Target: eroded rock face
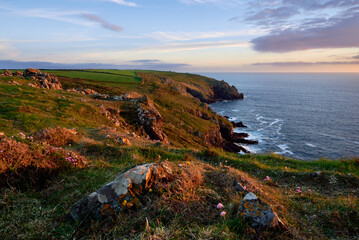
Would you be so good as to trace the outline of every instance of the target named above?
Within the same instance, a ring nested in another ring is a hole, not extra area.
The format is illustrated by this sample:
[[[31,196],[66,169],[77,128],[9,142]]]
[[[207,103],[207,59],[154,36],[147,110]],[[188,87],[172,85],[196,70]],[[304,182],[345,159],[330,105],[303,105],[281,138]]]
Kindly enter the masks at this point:
[[[261,200],[254,194],[251,192],[246,194],[242,201],[240,205],[239,212],[242,217],[247,220],[250,226],[256,229],[263,230],[271,228],[278,226],[278,218],[276,214],[272,209],[270,205],[266,203]]]
[[[163,119],[161,115],[155,107],[152,101],[146,96],[143,96],[139,101],[138,113],[137,115],[140,123],[144,128],[145,131],[149,136],[151,140],[159,140],[163,142],[168,142],[167,136],[162,130]]]
[[[163,163],[161,164],[152,163],[138,166],[120,175],[113,181],[109,183],[100,189],[83,198],[73,205],[70,211],[66,216],[67,219],[77,221],[83,221],[92,219],[99,220],[109,217],[115,217],[117,213],[124,210],[135,206],[139,206],[141,197],[143,195],[150,189],[152,185],[158,181],[167,180],[171,180],[172,176],[172,172],[168,165]]]

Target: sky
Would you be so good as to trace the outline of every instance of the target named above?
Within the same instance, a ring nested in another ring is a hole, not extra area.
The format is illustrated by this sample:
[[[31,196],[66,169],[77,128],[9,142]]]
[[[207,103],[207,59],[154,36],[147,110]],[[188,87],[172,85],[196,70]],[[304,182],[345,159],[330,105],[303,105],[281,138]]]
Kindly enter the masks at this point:
[[[11,68],[37,66],[41,68],[99,68],[150,69],[186,72],[359,72],[359,0],[174,0],[38,0],[34,1],[22,0],[0,0],[0,68]]]

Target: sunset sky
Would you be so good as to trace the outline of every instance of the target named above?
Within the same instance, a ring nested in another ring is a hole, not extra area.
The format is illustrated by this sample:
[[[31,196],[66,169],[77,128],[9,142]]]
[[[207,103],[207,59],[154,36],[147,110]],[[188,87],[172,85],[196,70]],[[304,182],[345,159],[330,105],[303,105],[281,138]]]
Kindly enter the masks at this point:
[[[191,72],[359,72],[359,0],[280,0],[276,1],[256,0],[38,0],[34,1],[22,0],[0,1],[0,68],[20,67],[30,63],[18,63],[36,61],[40,62],[63,63],[55,66],[72,66],[108,68],[131,68],[169,70]]]

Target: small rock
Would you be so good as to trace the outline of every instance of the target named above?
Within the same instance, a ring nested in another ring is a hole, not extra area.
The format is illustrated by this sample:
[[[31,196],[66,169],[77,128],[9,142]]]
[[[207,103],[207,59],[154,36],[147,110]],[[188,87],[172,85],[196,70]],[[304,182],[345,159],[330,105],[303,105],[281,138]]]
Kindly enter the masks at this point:
[[[241,216],[246,220],[247,220],[250,226],[256,229],[263,230],[277,227],[279,223],[278,218],[276,214],[272,209],[270,205],[264,202],[251,192],[244,197],[240,205],[239,211]]]
[[[237,192],[246,192],[245,188],[244,188],[240,182],[239,183],[238,179],[235,179],[234,182],[234,187]]]
[[[117,139],[118,144],[123,145],[131,146],[132,145],[129,139],[125,137],[121,137]]]

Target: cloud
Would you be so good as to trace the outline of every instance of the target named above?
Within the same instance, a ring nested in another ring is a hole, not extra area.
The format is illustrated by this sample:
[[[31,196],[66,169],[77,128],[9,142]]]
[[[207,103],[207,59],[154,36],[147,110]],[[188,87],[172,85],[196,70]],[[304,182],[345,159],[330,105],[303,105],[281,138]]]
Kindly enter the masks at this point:
[[[149,60],[143,59],[145,60],[137,60],[131,61],[131,64],[117,64],[95,63],[73,63],[69,64],[65,63],[60,63],[33,61],[25,61],[27,62],[8,60],[0,60],[0,66],[5,69],[24,69],[28,68],[49,69],[132,69],[155,70],[178,70],[187,67],[192,66],[188,64],[178,63],[169,63],[163,62],[159,60]]]
[[[359,59],[359,55],[355,55],[357,56],[353,56],[352,59]]]
[[[219,31],[205,32],[161,32],[163,31],[151,32],[153,33],[147,35],[148,37],[161,41],[187,41],[200,39],[221,38],[240,36],[250,36],[257,35],[264,31],[256,30],[249,29],[247,30],[231,31],[217,32]]]
[[[276,66],[280,67],[299,66],[303,66],[322,65],[359,65],[359,61],[330,61],[326,62],[273,62],[255,63],[251,65],[260,66]]]
[[[8,11],[12,14],[16,16],[31,17],[41,18],[46,19],[59,21],[84,26],[93,26],[94,24],[88,21],[83,20],[77,16],[79,16],[85,13],[83,11],[67,10],[52,9],[40,8],[28,9],[24,10],[24,9],[11,8],[0,6],[0,10],[1,9]]]
[[[247,11],[243,16],[230,18],[229,21],[236,21],[253,25],[267,31],[266,35],[256,38],[251,41],[253,49],[260,52],[273,52],[280,53],[294,51],[300,51],[312,49],[337,48],[346,48],[359,47],[359,0],[353,0],[279,0],[275,1],[261,0],[253,0],[248,3]]]
[[[96,15],[90,14],[82,14],[83,17],[92,21],[95,22],[99,23],[102,27],[109,30],[118,32],[123,30],[123,28],[119,26],[112,24],[106,21],[100,17]]]
[[[0,39],[0,56],[2,57],[9,58],[13,58],[18,56],[19,54],[20,56],[20,52],[15,48],[10,43],[6,41],[1,41]]]
[[[146,48],[145,48],[139,50],[151,51],[156,50],[163,52],[167,52],[186,51],[197,50],[209,48],[217,48],[238,47],[247,47],[251,45],[247,42],[229,41],[209,41],[211,42],[180,43],[174,43],[158,45],[153,45]]]
[[[312,49],[329,48],[344,48],[359,47],[359,33],[358,29],[359,23],[359,14],[354,15],[346,18],[333,18],[323,21],[324,26],[312,27],[305,25],[301,28],[287,29],[273,32],[265,36],[256,38],[251,41],[254,50],[262,52],[277,52],[277,53]]]
[[[106,0],[112,2],[114,2],[115,3],[123,6],[136,7],[138,6],[136,3],[123,0]]]

